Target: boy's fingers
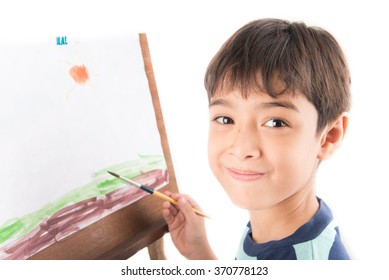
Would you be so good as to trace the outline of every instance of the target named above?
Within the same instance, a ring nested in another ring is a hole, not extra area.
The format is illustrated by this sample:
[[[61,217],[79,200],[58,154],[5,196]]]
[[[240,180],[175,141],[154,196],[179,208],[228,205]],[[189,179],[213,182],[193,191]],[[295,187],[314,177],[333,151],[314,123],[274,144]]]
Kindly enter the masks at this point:
[[[181,196],[178,200],[178,206],[187,220],[191,220],[195,218],[196,215],[192,208],[194,208],[193,207],[189,201],[188,198]]]
[[[162,213],[165,220],[167,224],[169,224],[173,223],[178,210],[169,202],[167,201],[166,200],[163,204],[163,206]]]
[[[178,201],[178,200],[182,195],[178,193],[171,193],[170,196],[172,198],[177,201]]]
[[[171,224],[174,220],[174,218],[170,211],[170,210],[165,208],[165,209],[162,210],[162,213],[165,220],[167,224]]]
[[[179,198],[183,197],[188,201],[190,202],[193,207],[197,208],[199,207],[196,202],[191,199],[191,197],[185,194],[176,193],[172,193],[169,191],[165,191],[164,193],[172,198],[177,201],[179,200]]]
[[[178,193],[172,193],[166,190],[165,194],[169,196],[178,202],[178,203],[177,207],[168,202],[164,202],[164,204],[163,204],[165,208],[169,208],[170,206],[170,214],[174,216],[178,214],[178,208],[188,220],[190,220],[196,217],[196,213],[192,209],[195,208],[201,211],[201,210],[198,204],[192,200],[190,196]]]
[[[192,198],[187,195],[181,195],[181,197],[183,197],[190,203],[192,207],[197,209],[200,210],[201,210],[201,208]]]
[[[178,210],[177,209],[177,208],[168,201],[164,201],[162,207],[163,205],[163,209],[165,209],[169,210],[170,214],[174,216],[176,215]]]
[[[171,203],[168,201],[164,201],[162,205],[163,207],[164,208],[169,209],[171,207]]]

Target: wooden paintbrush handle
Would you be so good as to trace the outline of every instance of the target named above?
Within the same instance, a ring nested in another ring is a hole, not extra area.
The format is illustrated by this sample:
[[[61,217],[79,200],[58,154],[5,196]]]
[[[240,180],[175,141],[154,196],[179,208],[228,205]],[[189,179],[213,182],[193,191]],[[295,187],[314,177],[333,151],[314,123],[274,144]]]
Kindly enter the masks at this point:
[[[175,205],[179,204],[178,203],[177,201],[166,195],[158,191],[156,191],[154,190],[153,196],[154,195],[162,199],[170,202]],[[210,219],[210,217],[204,213],[194,208],[192,208],[195,213],[199,215]]]
[[[179,204],[178,203],[177,201],[170,197],[158,191],[154,190],[153,196],[154,195],[162,199],[170,202],[175,205]]]

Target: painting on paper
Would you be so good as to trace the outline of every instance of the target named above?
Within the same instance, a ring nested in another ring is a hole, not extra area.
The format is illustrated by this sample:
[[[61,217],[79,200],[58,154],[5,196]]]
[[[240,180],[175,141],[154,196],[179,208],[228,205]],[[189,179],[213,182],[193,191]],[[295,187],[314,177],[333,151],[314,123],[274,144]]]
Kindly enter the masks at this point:
[[[2,181],[0,200],[0,259],[24,259],[112,213],[138,200],[145,195],[140,190],[127,186],[105,171],[109,170],[154,188],[160,188],[168,183],[168,175],[142,58],[138,34],[126,38],[80,39],[67,36],[61,36],[37,42],[0,42],[0,97],[0,177]]]

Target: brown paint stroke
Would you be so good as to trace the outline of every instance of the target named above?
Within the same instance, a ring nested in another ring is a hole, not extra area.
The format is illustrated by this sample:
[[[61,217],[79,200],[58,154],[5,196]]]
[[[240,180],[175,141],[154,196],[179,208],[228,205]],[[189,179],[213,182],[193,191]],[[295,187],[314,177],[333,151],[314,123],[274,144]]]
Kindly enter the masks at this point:
[[[140,197],[144,196],[145,192],[133,187],[128,187],[115,190],[101,197],[95,197],[64,207],[42,222],[34,229],[29,233],[20,239],[13,242],[0,249],[7,254],[6,259],[26,259],[41,250],[68,236],[73,233],[94,222],[104,215],[107,215],[128,205],[139,199]],[[153,188],[157,187],[168,181],[168,171],[159,169],[144,173],[132,179],[133,180]]]

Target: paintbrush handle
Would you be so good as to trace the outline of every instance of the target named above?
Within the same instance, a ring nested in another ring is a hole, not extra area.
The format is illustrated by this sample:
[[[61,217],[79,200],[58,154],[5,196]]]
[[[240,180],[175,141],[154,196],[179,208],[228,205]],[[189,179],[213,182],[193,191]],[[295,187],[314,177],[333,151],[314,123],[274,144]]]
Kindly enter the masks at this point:
[[[172,204],[177,205],[178,203],[177,201],[170,197],[158,191],[154,190],[153,195],[154,195],[164,200],[171,202]]]
[[[154,190],[148,187],[135,182],[131,180],[121,176],[115,173],[108,171],[107,170],[108,173],[117,178],[118,178],[123,181],[144,191],[148,193],[156,196],[164,200],[168,201],[173,204],[177,206],[178,202],[172,198],[156,190]],[[211,218],[202,212],[194,208],[192,208],[195,213],[199,215],[210,219]]]
[[[158,191],[154,190],[153,196],[154,195],[162,199],[170,202],[175,205],[179,204],[178,203],[177,201],[170,197]],[[192,208],[195,213],[199,215],[210,219],[210,217],[204,213],[200,211],[195,208]]]

